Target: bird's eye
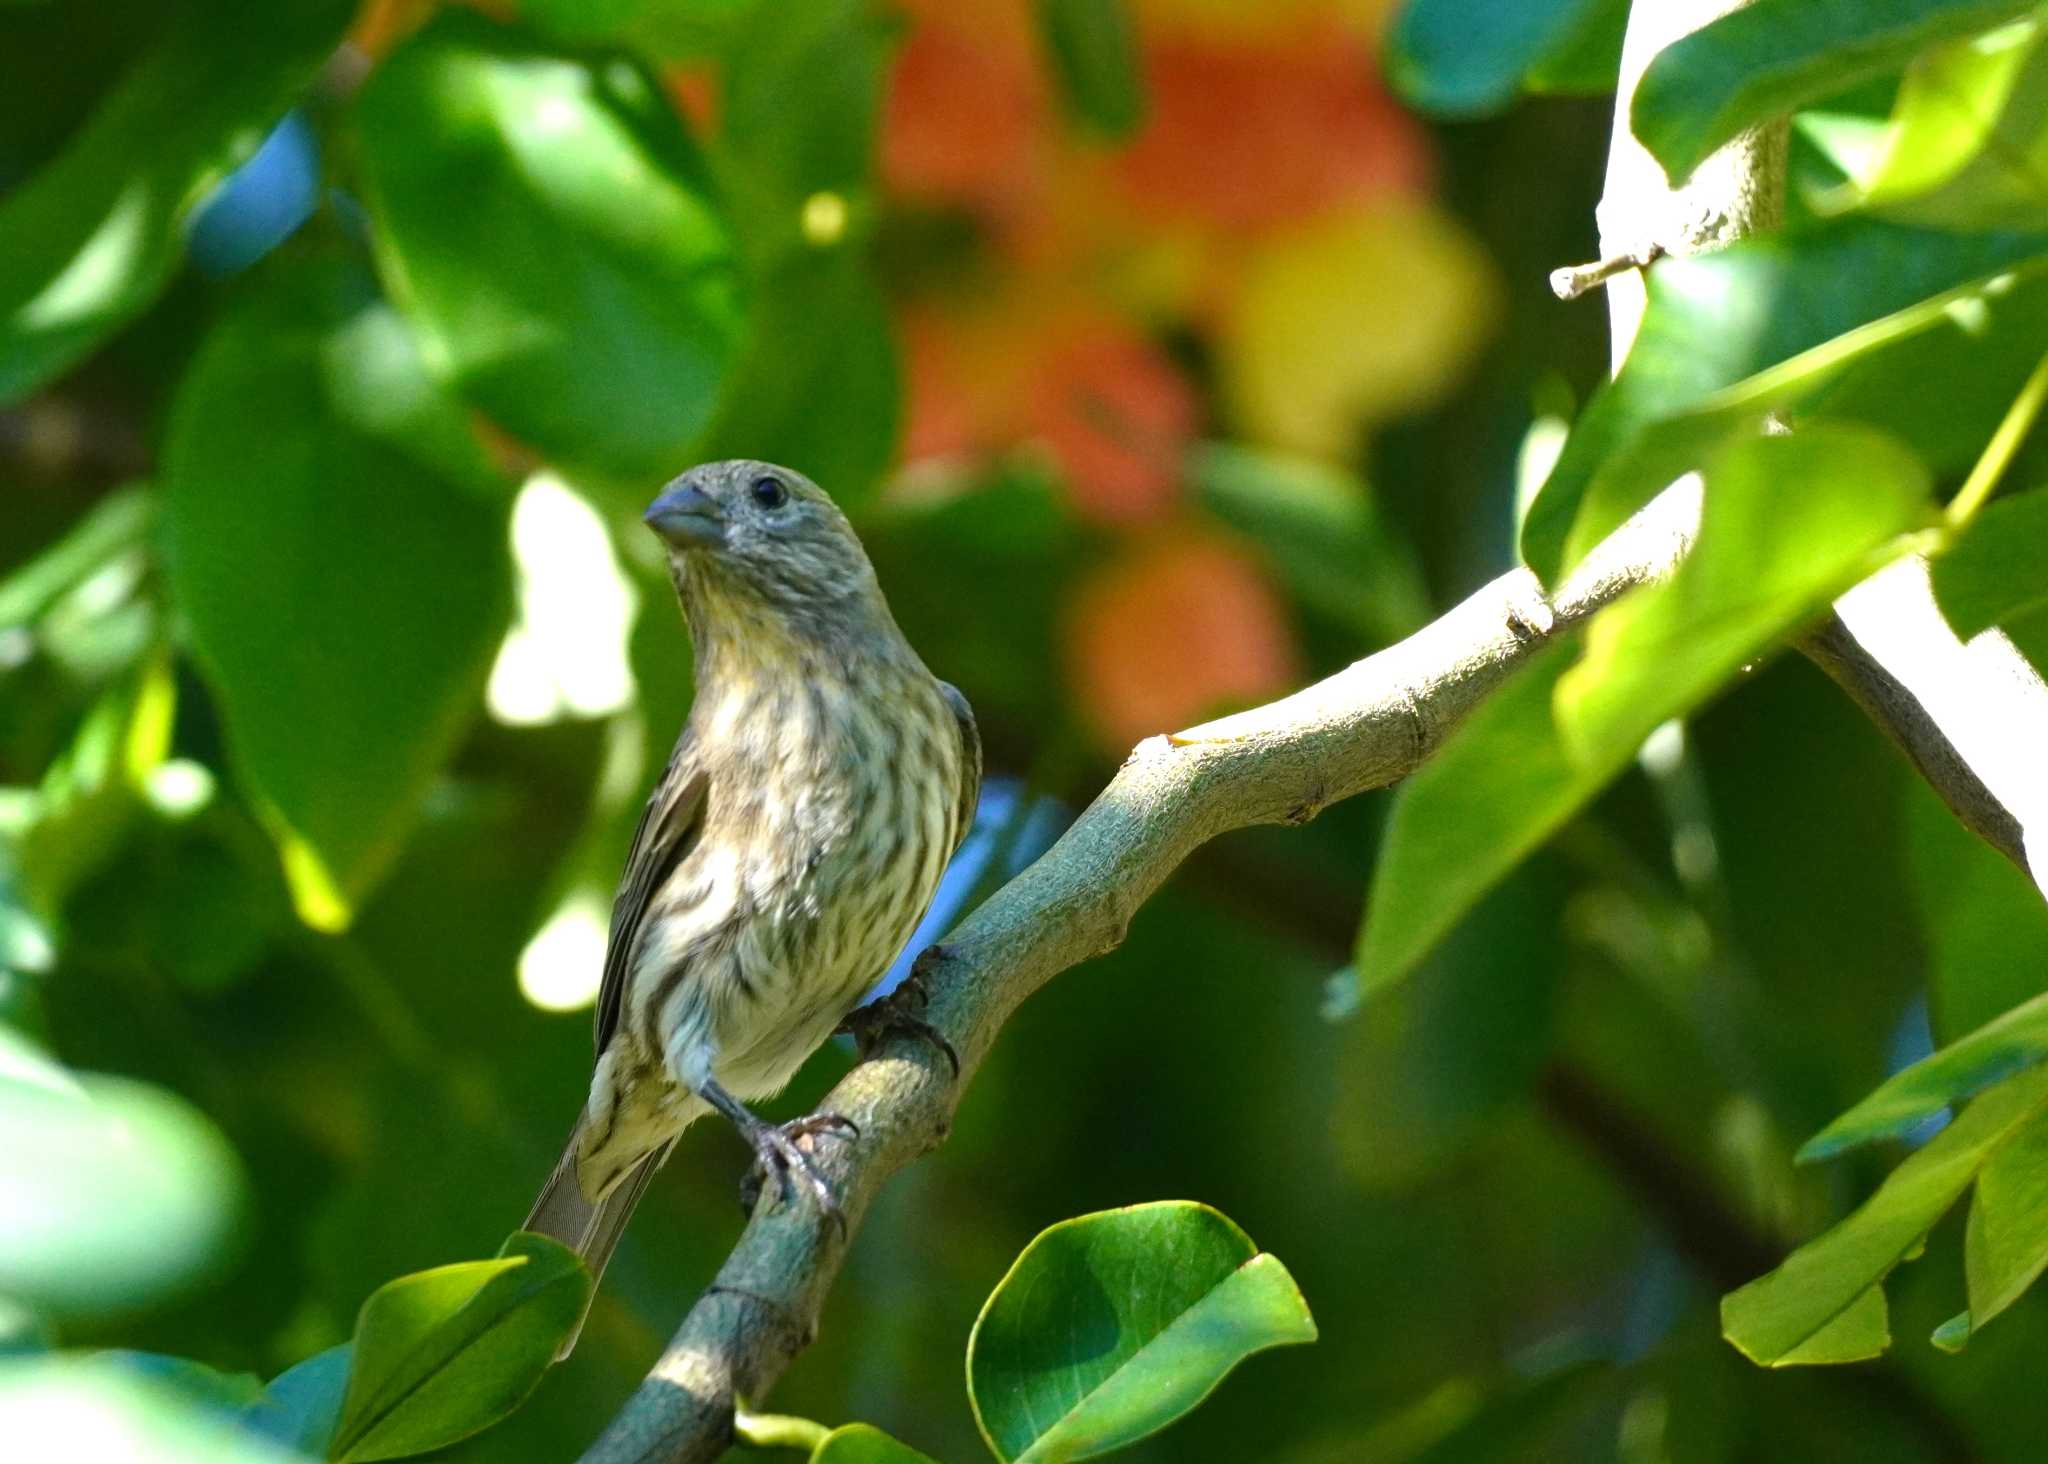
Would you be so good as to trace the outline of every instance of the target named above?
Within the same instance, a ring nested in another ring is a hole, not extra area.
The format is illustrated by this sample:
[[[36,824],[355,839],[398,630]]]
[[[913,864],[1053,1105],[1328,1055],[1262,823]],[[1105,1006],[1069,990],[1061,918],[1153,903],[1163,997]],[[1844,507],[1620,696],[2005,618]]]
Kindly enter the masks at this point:
[[[771,511],[784,505],[789,500],[787,486],[778,478],[773,476],[761,476],[750,483],[750,492],[753,500],[760,508]]]

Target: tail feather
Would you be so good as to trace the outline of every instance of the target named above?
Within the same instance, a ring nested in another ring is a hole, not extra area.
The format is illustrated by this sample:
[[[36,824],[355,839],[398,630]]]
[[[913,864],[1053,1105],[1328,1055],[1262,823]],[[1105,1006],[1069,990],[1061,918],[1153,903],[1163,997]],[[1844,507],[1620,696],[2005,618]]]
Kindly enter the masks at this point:
[[[673,1140],[638,1161],[595,1205],[584,1197],[577,1175],[579,1125],[571,1135],[562,1157],[544,1184],[522,1228],[560,1241],[581,1256],[592,1277],[592,1296],[640,1198],[673,1147]],[[583,1313],[557,1350],[556,1361],[567,1358],[573,1350],[588,1315],[588,1301]]]

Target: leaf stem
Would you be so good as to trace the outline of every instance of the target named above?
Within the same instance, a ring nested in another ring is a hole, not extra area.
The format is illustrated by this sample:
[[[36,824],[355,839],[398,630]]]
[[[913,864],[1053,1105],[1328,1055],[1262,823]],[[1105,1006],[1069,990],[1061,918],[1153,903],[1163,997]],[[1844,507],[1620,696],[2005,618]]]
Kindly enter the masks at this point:
[[[792,1449],[811,1452],[824,1443],[830,1431],[826,1426],[813,1420],[791,1415],[756,1413],[737,1407],[734,1418],[734,1433],[737,1443],[753,1449]]]
[[[1971,520],[1987,499],[2040,414],[2044,401],[2048,399],[2048,354],[2044,356],[2027,379],[1959,491],[1949,504],[1945,516],[1950,527],[1959,528]]]

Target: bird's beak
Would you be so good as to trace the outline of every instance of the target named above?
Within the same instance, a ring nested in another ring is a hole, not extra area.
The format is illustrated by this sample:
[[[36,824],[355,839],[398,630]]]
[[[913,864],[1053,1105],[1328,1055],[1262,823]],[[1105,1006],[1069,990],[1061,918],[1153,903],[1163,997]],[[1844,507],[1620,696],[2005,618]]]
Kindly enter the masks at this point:
[[[702,491],[690,486],[675,486],[659,496],[644,514],[644,521],[666,542],[677,549],[717,547],[724,542],[726,531],[725,519],[717,503]]]

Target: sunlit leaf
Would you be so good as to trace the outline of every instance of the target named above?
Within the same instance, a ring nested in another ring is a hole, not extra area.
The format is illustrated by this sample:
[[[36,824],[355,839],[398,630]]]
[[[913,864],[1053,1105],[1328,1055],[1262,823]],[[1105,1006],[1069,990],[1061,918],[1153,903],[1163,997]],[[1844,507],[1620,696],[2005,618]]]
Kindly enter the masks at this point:
[[[63,595],[115,558],[144,546],[155,506],[149,494],[138,487],[119,489],[99,501],[59,541],[0,581],[0,629],[27,626]]]
[[[810,1454],[810,1464],[936,1464],[928,1456],[905,1445],[870,1425],[855,1423],[834,1429]]]
[[[2048,1122],[2037,1119],[1994,1154],[1980,1173],[1970,1209],[1965,1250],[1969,1300],[1969,1328],[1972,1336],[2019,1298],[2048,1265]]]
[[[2008,361],[2003,350],[1986,362],[1982,330],[2009,313],[2023,340],[2043,307],[2038,259],[2048,254],[2048,234],[1949,234],[1850,216],[1804,230],[1751,239],[1711,254],[1662,260],[1649,273],[1649,308],[1623,367],[1580,416],[1524,522],[1521,539],[1524,560],[1549,584],[1668,483],[1702,463],[1731,432],[1754,429],[1769,413],[1810,403],[1834,416],[1857,415],[1920,445],[1923,433],[1947,431],[1928,419],[1927,356],[1901,356],[1898,371],[1876,375],[1888,356],[1932,331],[1948,331],[1939,360],[1948,378],[1995,364],[2010,384],[1983,388],[2003,406],[2038,358],[2038,345]],[[2024,262],[2015,279],[1977,288],[1977,283]]]
[[[507,510],[456,405],[429,382],[401,324],[351,270],[285,260],[213,333],[180,390],[166,451],[163,516],[168,580],[223,710],[237,767],[272,817],[301,916],[321,927],[339,926],[395,852],[429,783],[471,714],[509,610]]]
[[[1138,128],[1145,116],[1145,99],[1133,24],[1125,0],[1033,0],[1041,38],[1070,114],[1087,128],[1110,140],[1125,137]]]
[[[335,47],[355,7],[349,0],[285,0],[251,16],[230,0],[202,0],[162,28],[166,39],[134,65],[104,97],[92,119],[59,157],[8,196],[0,211],[0,403],[15,402],[61,371],[153,301],[184,255],[180,225],[209,185],[251,154]]]
[[[1899,70],[1930,45],[1990,28],[2032,9],[2032,0],[1865,0],[1853,5],[1814,4],[1811,0],[1754,0],[1672,44],[1652,60],[1635,93],[1631,111],[1632,129],[1677,183],[1717,147],[1749,127],[1766,123],[1873,76]]]
[[[1610,33],[1608,85],[1612,85],[1612,64],[1618,53],[1620,8],[1608,0],[1530,0],[1517,4],[1499,4],[1489,0],[1408,0],[1390,32],[1387,72],[1396,89],[1419,108],[1448,117],[1474,116],[1498,110],[1510,102],[1534,72],[1557,74],[1558,62],[1573,60],[1573,73],[1585,69],[1574,53],[1589,49],[1588,33],[1597,26]]]
[[[2020,24],[1938,49],[1920,58],[1906,73],[1895,103],[1883,150],[1860,180],[1864,200],[1888,216],[1947,227],[2040,227],[2048,217],[2048,56],[2048,48],[2038,24]]]
[[[1992,501],[1974,517],[1961,537],[1932,563],[1932,580],[1938,604],[1958,637],[1967,640],[1983,630],[2048,603],[2048,491],[2037,491]]]
[[[191,1106],[161,1090],[132,1080],[95,1077],[75,1079],[0,1027],[0,1195],[0,1291],[59,1318],[95,1318],[131,1312],[173,1297],[222,1264],[232,1248],[244,1189],[237,1159],[213,1126]]]
[[[9,1456],[29,1460],[80,1459],[134,1461],[138,1464],[303,1464],[303,1457],[244,1432],[219,1413],[193,1401],[174,1388],[139,1377],[116,1358],[81,1358],[74,1355],[45,1358],[0,1369],[0,1416],[5,1418]]]
[[[1723,1298],[1722,1319],[1726,1338],[1755,1362],[1773,1366],[1806,1361],[1838,1361],[1871,1354],[1860,1347],[1876,1339],[1876,1329],[1866,1320],[1845,1335],[1843,1318],[1871,1305],[1862,1298],[1913,1250],[1989,1161],[2038,1119],[2048,1104],[2048,1073],[2036,1069],[1983,1094],[1925,1146],[1907,1157],[1864,1205],[1824,1235],[1800,1248],[1777,1269]]]
[[[679,470],[710,417],[740,336],[741,314],[730,240],[701,159],[652,78],[622,57],[594,64],[553,53],[470,12],[446,11],[378,67],[358,104],[363,157],[382,273],[423,338],[426,360],[512,433],[566,463],[658,483]]]
[[[1707,697],[1746,662],[1877,567],[1880,548],[1931,516],[1926,470],[1896,443],[1867,429],[1818,422],[1789,436],[1766,436],[1735,444],[1708,468],[1697,544],[1670,579],[1635,592],[1597,614],[1586,633],[1584,658],[1563,677],[1557,692],[1560,729],[1586,761],[1631,753],[1659,722]]]
[[[592,1280],[575,1253],[547,1237],[515,1234],[498,1259],[439,1267],[391,1281],[367,1299],[358,1320],[345,1400],[330,1456],[344,1464],[426,1453],[482,1430],[512,1411],[536,1386],[588,1302]]]
[[[1806,1143],[1798,1153],[1801,1163],[1826,1159],[1863,1144],[1902,1135],[1941,1110],[2048,1058],[2048,993],[2027,1002],[1892,1077]]]
[[[1165,1426],[1195,1406],[1246,1356],[1270,1347],[1315,1340],[1316,1328],[1296,1286],[1277,1258],[1261,1253],[1231,1221],[1204,1205],[1165,1201],[1088,1215],[1056,1225],[1034,1239],[986,1302],[969,1342],[969,1392],[983,1435],[1001,1460],[1035,1463],[1084,1458],[1129,1444]]]

